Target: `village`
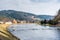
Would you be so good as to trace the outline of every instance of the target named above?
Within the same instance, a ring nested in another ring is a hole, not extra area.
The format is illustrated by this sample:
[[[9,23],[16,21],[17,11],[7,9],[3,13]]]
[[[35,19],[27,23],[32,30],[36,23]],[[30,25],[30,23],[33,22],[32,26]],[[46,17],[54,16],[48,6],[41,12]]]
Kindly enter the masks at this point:
[[[0,21],[0,24],[13,24],[22,23],[26,23],[26,21],[19,21],[19,22],[14,19],[15,20],[9,21]]]
[[[24,19],[23,21],[17,21],[15,19],[11,21],[0,21],[0,24],[23,24],[23,23],[32,23],[31,21],[25,21]],[[37,21],[36,21],[37,22]],[[34,23],[34,22],[33,23]]]
[[[43,19],[36,18],[33,16],[32,15],[31,20],[19,20],[13,19],[11,20],[6,18],[1,21],[0,20],[0,24],[18,24],[29,23],[41,23],[39,22]]]

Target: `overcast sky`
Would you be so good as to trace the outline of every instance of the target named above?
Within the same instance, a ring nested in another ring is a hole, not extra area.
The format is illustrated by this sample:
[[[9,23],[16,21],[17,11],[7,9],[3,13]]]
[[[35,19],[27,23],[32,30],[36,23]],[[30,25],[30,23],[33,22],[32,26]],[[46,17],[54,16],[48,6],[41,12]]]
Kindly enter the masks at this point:
[[[58,10],[60,9],[60,0],[0,0],[0,10],[14,10],[27,12],[33,13],[39,15],[56,15]]]

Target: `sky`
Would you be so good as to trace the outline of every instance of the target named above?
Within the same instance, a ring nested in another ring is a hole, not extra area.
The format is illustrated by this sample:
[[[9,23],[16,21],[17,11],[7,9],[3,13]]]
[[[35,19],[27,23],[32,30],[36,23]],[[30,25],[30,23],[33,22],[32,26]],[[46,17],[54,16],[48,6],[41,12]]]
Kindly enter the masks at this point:
[[[60,8],[60,0],[0,0],[0,10],[14,10],[27,12],[32,13],[38,15],[51,15],[55,16]]]

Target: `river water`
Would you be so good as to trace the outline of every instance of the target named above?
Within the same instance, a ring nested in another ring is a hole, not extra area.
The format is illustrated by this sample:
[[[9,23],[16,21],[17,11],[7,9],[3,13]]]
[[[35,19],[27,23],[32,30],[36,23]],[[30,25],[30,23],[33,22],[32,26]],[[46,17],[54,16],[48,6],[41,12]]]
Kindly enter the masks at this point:
[[[60,40],[60,30],[56,30],[58,29],[55,27],[43,26],[35,24],[20,24],[16,25],[12,25],[8,28],[8,32],[9,31],[14,35],[22,40]]]

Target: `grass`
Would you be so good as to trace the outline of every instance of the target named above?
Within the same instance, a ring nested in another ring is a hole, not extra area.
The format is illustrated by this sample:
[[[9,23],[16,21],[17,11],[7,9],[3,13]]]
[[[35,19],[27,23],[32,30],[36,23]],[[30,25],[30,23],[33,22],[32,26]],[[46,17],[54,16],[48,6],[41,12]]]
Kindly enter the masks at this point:
[[[9,32],[7,31],[7,27],[11,26],[7,24],[0,24],[0,40],[20,40],[18,38],[13,35]]]

